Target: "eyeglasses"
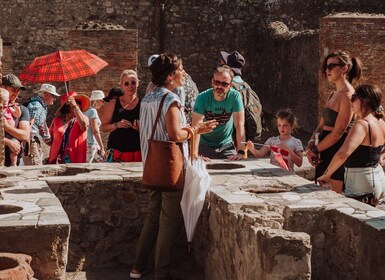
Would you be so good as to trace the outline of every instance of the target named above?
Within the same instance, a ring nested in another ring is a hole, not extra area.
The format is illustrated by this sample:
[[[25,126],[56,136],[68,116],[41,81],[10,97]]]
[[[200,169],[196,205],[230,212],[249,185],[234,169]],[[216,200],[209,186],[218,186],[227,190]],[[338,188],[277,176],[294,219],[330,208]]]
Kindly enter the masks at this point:
[[[334,68],[338,66],[342,66],[340,67],[344,66],[344,64],[336,63],[330,63],[326,65],[326,69],[330,71]]]
[[[227,87],[231,84],[229,83],[223,82],[213,79],[212,81],[213,85],[218,86]]]
[[[137,83],[137,81],[133,81],[129,82],[125,82],[124,85],[125,87],[126,85],[126,87],[130,85],[135,86]]]
[[[351,102],[353,102],[357,100],[358,99],[359,99],[357,94],[355,93],[353,94],[352,94],[351,98]]]

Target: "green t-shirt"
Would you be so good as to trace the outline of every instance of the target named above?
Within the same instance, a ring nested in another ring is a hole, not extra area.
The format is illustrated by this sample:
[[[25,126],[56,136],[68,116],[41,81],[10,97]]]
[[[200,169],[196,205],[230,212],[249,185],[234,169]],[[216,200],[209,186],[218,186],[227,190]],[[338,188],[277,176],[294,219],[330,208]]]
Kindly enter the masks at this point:
[[[204,115],[204,121],[212,120],[214,119],[218,121],[218,126],[210,133],[202,134],[200,138],[201,143],[207,146],[214,147],[221,147],[231,142],[232,142],[233,122],[233,117],[231,113],[243,111],[244,109],[240,93],[233,89],[228,92],[226,98],[222,101],[215,100],[213,94],[213,89],[211,88],[201,93],[197,96],[193,111],[198,114]]]

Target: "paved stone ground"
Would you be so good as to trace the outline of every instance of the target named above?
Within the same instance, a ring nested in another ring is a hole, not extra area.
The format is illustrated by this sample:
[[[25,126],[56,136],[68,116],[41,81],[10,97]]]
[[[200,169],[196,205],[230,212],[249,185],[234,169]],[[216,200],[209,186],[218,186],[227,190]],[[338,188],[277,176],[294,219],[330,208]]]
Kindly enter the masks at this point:
[[[129,276],[130,267],[121,267],[119,268],[111,268],[94,270],[83,272],[68,272],[66,276],[66,280],[120,280],[131,279]],[[177,279],[190,280],[200,280],[204,279],[204,272],[202,268],[197,265],[192,255],[187,254],[187,251],[186,254],[177,256],[177,258],[173,260],[173,264],[174,268],[171,275]],[[150,280],[154,279],[153,265],[149,265],[150,270],[143,276],[142,280]]]
[[[67,272],[67,280],[121,280],[130,279],[129,274],[130,268],[126,267],[125,267],[111,269],[111,268],[95,270],[84,272]],[[185,255],[177,256],[173,262],[175,269],[173,272],[173,276],[185,280],[200,280],[204,279],[204,271],[195,261],[192,256],[186,253]],[[268,130],[263,132],[259,143],[264,143],[269,137],[278,135],[278,132],[271,115],[265,115],[265,120]],[[305,146],[311,135],[311,134],[300,129],[293,134],[293,136],[300,139]],[[148,272],[142,279],[147,280],[154,279],[154,271],[151,269]],[[306,158],[304,158],[304,166],[309,167]],[[153,268],[153,265],[149,267]]]

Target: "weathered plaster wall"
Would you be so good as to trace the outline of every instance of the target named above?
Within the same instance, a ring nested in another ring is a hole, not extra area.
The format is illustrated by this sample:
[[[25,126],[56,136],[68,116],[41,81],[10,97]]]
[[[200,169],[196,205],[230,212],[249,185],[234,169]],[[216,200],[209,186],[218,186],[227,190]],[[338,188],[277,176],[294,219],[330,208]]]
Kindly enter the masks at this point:
[[[230,1],[226,0],[164,1],[99,1],[93,0],[77,1],[41,0],[31,1],[9,0],[0,10],[0,34],[9,50],[9,56],[4,57],[5,68],[18,74],[24,66],[36,56],[71,47],[68,32],[84,21],[106,22],[120,25],[127,29],[138,29],[138,69],[142,82],[141,92],[149,79],[147,68],[147,59],[150,54],[163,50],[176,52],[183,57],[186,70],[191,74],[201,90],[210,86],[210,78],[213,67],[218,63],[218,50],[231,51],[235,49],[244,54],[247,62],[244,68],[244,78],[255,88],[268,112],[272,113],[281,108],[290,106],[298,116],[302,127],[308,130],[314,129],[317,121],[317,72],[320,58],[318,52],[318,19],[331,13],[347,11],[354,12],[381,13],[385,11],[385,2],[357,0],[347,2],[335,0],[324,1],[318,0],[307,1],[293,0],[288,1],[272,0],[267,1],[255,0],[242,0]],[[165,1],[163,17],[165,25],[161,25],[162,5]],[[271,24],[278,21],[280,27]]]

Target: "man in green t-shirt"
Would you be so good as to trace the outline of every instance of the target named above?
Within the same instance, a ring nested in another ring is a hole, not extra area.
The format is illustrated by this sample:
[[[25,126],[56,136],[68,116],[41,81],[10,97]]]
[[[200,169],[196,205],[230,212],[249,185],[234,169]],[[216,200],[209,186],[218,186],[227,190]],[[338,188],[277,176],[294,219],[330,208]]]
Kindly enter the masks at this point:
[[[203,92],[198,95],[193,109],[192,120],[193,126],[201,121],[213,120],[217,120],[219,124],[212,132],[202,135],[198,135],[196,140],[195,151],[208,158],[238,160],[244,158],[244,144],[245,138],[244,121],[244,109],[240,93],[232,88],[232,80],[234,76],[233,71],[227,65],[217,67],[214,71],[212,81],[213,87]],[[236,139],[237,147],[235,148],[232,138],[233,126],[236,130]]]

